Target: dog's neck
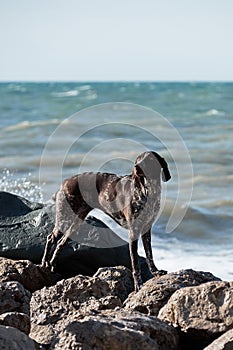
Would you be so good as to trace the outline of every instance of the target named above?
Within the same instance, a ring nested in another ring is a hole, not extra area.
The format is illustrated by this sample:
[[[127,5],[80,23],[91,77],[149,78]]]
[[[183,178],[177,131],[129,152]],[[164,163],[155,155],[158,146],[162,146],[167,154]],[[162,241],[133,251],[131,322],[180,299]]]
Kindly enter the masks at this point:
[[[138,177],[134,177],[132,178],[133,182],[133,187],[132,192],[133,190],[132,205],[135,213],[140,211],[141,209],[145,207],[146,203],[152,201],[154,197],[158,196],[158,192],[160,192],[160,179],[149,179],[144,176],[140,176],[140,178]]]

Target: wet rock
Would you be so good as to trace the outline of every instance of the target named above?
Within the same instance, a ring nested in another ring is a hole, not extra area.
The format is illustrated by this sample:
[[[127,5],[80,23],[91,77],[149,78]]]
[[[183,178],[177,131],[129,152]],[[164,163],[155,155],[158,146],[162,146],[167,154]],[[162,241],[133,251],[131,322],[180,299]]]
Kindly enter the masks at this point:
[[[23,260],[17,261],[5,258],[0,258],[0,282],[15,281],[19,282],[29,291],[33,292],[46,286],[50,286],[58,281],[61,277],[61,276],[50,272],[48,269],[41,268],[41,267],[36,265],[29,261]]]
[[[30,319],[28,315],[22,313],[14,312],[6,312],[8,313],[1,314],[0,317],[0,324],[3,325],[13,327],[18,329],[22,332],[28,335],[30,332]]]
[[[190,349],[201,350],[217,337],[233,327],[233,282],[212,281],[195,287],[188,287],[180,289],[173,294],[166,305],[161,309],[158,316],[161,320],[166,321],[181,331],[181,343],[183,349],[189,348]]]
[[[171,296],[176,290],[189,286],[194,286],[199,285],[205,283],[209,281],[219,281],[221,280],[208,272],[195,271],[191,269],[187,269],[172,273],[169,273],[160,277],[155,277],[146,282],[139,291],[138,293],[134,293],[129,296],[125,303],[125,308],[128,310],[136,310],[146,314],[153,315],[158,315],[159,310],[165,305]]]
[[[52,230],[54,226],[55,216],[55,203],[45,204],[33,203],[21,197],[5,192],[0,192],[0,256],[3,257],[16,260],[28,260],[36,264],[40,264],[42,258],[47,236]],[[123,265],[131,269],[129,250],[127,242],[123,240],[101,221],[93,216],[89,216],[82,225],[77,234],[72,235],[72,239],[68,240],[58,259],[56,272],[62,275],[63,279],[80,274],[92,276],[100,267]],[[145,259],[141,259],[143,275],[142,278],[144,281],[151,277],[149,270],[145,262]]]
[[[87,350],[94,349],[117,350],[142,350],[178,350],[178,338],[175,329],[157,319],[158,318],[146,316],[136,312],[129,312],[120,310],[114,312],[110,311],[100,315],[92,316],[94,315],[86,316],[83,320],[70,322],[52,343],[50,348],[58,350],[74,349]]]
[[[0,284],[0,314],[2,314],[8,312],[15,312],[22,313],[28,315],[30,315],[30,303],[31,293],[24,288],[19,282],[3,282],[1,283]]]
[[[0,349],[9,350],[39,350],[40,348],[38,344],[37,344],[24,333],[19,331],[18,329],[1,325],[0,326]]]
[[[233,329],[232,329],[228,331],[214,341],[208,346],[203,350],[232,350],[233,348]]]

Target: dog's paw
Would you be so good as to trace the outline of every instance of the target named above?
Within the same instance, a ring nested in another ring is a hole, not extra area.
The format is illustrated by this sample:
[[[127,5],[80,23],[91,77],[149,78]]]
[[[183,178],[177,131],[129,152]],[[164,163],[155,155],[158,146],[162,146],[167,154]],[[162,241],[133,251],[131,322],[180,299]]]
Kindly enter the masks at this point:
[[[164,270],[156,270],[158,271],[154,271],[153,274],[154,277],[160,277],[167,274],[168,272]]]
[[[40,265],[41,268],[48,269],[50,268],[50,265],[48,261],[45,261],[43,260]]]

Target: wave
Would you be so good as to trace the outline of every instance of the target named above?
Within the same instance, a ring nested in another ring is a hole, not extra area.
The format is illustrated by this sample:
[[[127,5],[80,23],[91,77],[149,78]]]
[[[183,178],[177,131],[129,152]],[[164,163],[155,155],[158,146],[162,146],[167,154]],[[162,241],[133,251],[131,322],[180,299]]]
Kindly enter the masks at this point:
[[[74,97],[79,95],[79,91],[77,90],[68,90],[70,91],[62,92],[53,92],[50,94],[54,97],[62,98],[63,97]]]
[[[221,183],[225,185],[224,186],[228,183],[232,183],[233,181],[233,175],[224,175],[216,177],[214,174],[212,176],[208,174],[209,175],[198,175],[194,176],[192,180],[194,185],[202,183],[203,184],[215,184],[215,183],[219,185],[220,187]],[[226,164],[224,163],[226,162],[222,161],[224,165]],[[209,163],[211,163],[210,161],[209,159]],[[214,159],[213,162],[214,164]],[[207,164],[207,161],[206,162]]]
[[[214,109],[211,109],[205,112],[205,115],[208,116],[221,116],[225,115],[225,112],[224,111],[220,111],[216,109],[212,108]]]
[[[82,99],[87,100],[92,100],[97,99],[98,96],[96,91],[93,89],[92,89],[91,85],[84,85],[77,88],[66,91],[56,92],[51,92],[52,97],[61,98],[74,97],[79,96],[81,100]]]
[[[44,126],[56,124],[60,123],[59,119],[53,118],[55,119],[50,119],[45,121],[41,120],[35,121],[24,121],[14,125],[9,126],[5,128],[4,127],[4,131],[13,131],[23,129],[27,129],[33,127],[40,126]]]

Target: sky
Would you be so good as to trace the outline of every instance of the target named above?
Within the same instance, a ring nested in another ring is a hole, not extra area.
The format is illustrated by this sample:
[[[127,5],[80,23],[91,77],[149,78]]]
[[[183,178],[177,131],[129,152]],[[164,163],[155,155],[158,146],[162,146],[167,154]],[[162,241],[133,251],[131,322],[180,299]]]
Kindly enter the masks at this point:
[[[0,81],[233,81],[233,0],[95,0],[0,0]]]

